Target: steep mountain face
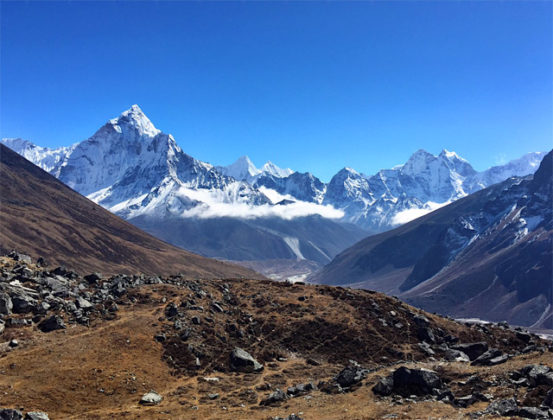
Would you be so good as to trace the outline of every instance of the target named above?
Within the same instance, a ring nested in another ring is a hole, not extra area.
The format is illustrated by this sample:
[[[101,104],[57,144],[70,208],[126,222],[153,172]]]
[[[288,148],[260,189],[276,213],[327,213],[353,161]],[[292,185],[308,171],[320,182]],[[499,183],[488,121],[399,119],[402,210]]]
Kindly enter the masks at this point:
[[[553,328],[552,268],[553,252],[553,152],[544,158],[534,177],[514,178],[480,191],[391,231],[367,238],[339,255],[311,280],[316,282],[369,288],[397,294],[408,301],[423,308],[459,317],[477,317],[494,320],[506,319],[518,325]]]
[[[61,167],[65,164],[67,156],[71,154],[75,147],[76,146],[64,147],[54,149],[46,148],[35,145],[29,141],[18,138],[4,138],[0,142],[15,151],[44,170],[50,173],[56,177],[59,177]]]
[[[270,176],[278,178],[284,178],[294,173],[291,169],[283,169],[268,161],[259,169],[255,166],[248,156],[242,156],[232,164],[227,166],[218,166],[217,170],[223,174],[234,178],[241,181],[246,181],[250,183],[254,183],[256,179],[262,176]]]
[[[0,247],[4,250],[16,249],[30,255],[34,258],[43,257],[52,264],[62,264],[86,274],[95,271],[110,273],[122,272],[127,273],[175,274],[181,272],[187,276],[211,278],[246,277],[260,278],[258,274],[238,266],[204,258],[176,248],[149,235],[90,201],[69,188],[51,175],[34,165],[0,143],[0,193],[1,201],[0,224]]]
[[[545,153],[532,153],[501,167],[495,167],[483,172],[476,172],[469,163],[452,152],[443,150],[437,157],[423,150],[418,150],[404,165],[392,169],[382,170],[372,176],[367,176],[346,168],[337,173],[330,182],[323,202],[345,211],[344,219],[374,232],[381,232],[402,224],[455,200],[486,187],[502,181],[512,176],[524,176],[534,172]]]

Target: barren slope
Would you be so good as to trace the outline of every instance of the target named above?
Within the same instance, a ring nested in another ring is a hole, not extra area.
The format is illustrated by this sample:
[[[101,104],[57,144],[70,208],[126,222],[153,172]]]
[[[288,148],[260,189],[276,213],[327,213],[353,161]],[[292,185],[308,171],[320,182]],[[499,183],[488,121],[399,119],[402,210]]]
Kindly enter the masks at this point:
[[[75,192],[52,176],[20,156],[4,145],[0,145],[0,248],[5,250],[16,249],[37,258],[41,256],[52,264],[63,264],[81,272],[127,273],[174,274],[181,272],[189,275],[209,278],[238,277],[263,278],[259,274],[242,267],[201,257],[177,248],[155,238],[128,223]]]

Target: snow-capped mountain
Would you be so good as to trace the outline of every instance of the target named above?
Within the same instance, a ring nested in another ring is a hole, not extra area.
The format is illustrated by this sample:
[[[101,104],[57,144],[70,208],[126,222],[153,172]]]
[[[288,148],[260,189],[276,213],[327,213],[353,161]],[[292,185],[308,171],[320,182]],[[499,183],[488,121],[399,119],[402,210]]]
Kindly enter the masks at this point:
[[[0,141],[8,147],[43,169],[57,177],[59,177],[60,170],[65,161],[65,159],[73,150],[75,146],[65,147],[54,149],[46,148],[38,146],[26,140],[19,138],[4,138]]]
[[[445,150],[436,156],[422,150],[415,152],[405,164],[389,169],[384,169],[371,176],[364,175],[350,168],[341,169],[327,185],[312,174],[283,169],[269,162],[258,169],[246,155],[230,165],[216,167],[197,160],[183,152],[172,136],[157,129],[138,106],[134,105],[117,118],[110,120],[89,139],[67,148],[53,149],[42,148],[22,139],[3,139],[2,142],[92,200],[128,219],[139,217],[227,217],[242,218],[277,217],[288,219],[304,216],[315,215],[355,224],[368,231],[377,232],[390,229],[467,195],[512,176],[522,176],[534,173],[545,153],[531,153],[505,165],[494,167],[482,172],[476,172],[467,161],[453,152]]]
[[[382,170],[372,176],[363,175],[349,168],[345,168],[337,173],[330,181],[323,203],[345,211],[345,220],[352,222],[372,231],[383,231],[411,220],[476,191],[504,180],[512,176],[524,176],[534,172],[543,158],[544,152],[531,153],[507,164],[480,172],[475,171],[467,161],[453,152],[443,150],[439,155],[435,156],[423,150],[417,150],[405,164],[391,169]]]
[[[240,157],[233,163],[227,166],[218,166],[217,170],[223,174],[234,178],[241,181],[246,181],[253,184],[260,176],[270,176],[278,178],[283,178],[295,173],[290,169],[286,168],[286,169],[281,168],[269,161],[267,162],[259,169],[255,166],[248,156],[245,155]]]

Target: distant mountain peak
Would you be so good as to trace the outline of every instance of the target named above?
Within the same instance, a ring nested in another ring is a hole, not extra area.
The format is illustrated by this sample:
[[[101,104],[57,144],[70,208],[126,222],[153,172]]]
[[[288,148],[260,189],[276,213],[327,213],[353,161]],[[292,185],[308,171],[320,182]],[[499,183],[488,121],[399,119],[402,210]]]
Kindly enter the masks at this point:
[[[149,137],[153,137],[162,132],[156,128],[138,105],[134,104],[129,109],[125,111],[118,117],[110,120],[109,123],[110,124],[121,129],[121,127],[130,127],[136,130],[141,134],[147,135]]]
[[[263,166],[261,169],[262,172],[267,173],[274,176],[282,178],[286,177],[294,173],[294,171],[288,168],[281,168],[276,165],[270,161],[267,161]]]

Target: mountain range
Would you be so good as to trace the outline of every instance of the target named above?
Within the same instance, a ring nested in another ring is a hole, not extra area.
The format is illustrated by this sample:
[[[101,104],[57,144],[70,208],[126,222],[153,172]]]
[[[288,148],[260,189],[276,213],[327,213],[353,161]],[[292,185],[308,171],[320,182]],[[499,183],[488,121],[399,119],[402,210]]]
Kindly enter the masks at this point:
[[[505,165],[478,172],[465,160],[446,150],[435,156],[423,150],[416,151],[405,164],[367,176],[349,168],[342,169],[326,184],[312,174],[283,169],[269,162],[258,169],[246,155],[229,166],[214,166],[191,157],[180,148],[173,137],[158,130],[136,104],[118,117],[110,120],[88,139],[68,147],[48,149],[18,138],[2,139],[3,143],[88,198],[139,227],[175,245],[206,256],[239,261],[305,261],[307,266],[326,264],[341,251],[371,233],[383,232],[474,192],[513,176],[525,176],[536,170],[544,154],[540,152],[528,154]]]
[[[553,152],[549,152],[534,176],[512,178],[477,192],[395,229],[367,238],[341,253],[329,264],[309,279],[314,282],[328,284],[366,288],[397,295],[408,302],[427,310],[462,318],[478,318],[495,321],[507,320],[513,324],[553,329]]]

